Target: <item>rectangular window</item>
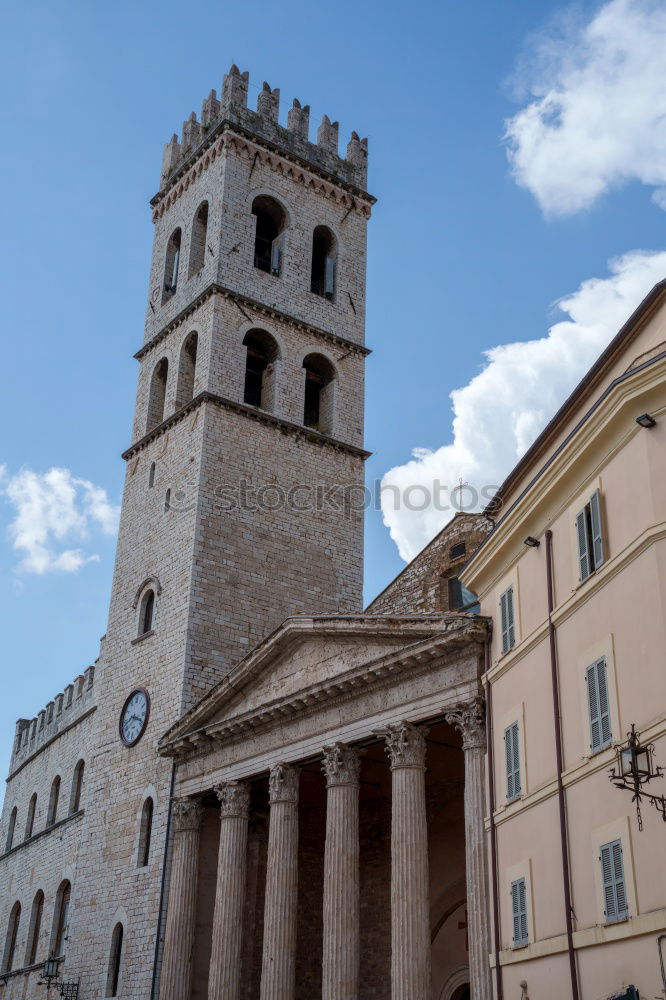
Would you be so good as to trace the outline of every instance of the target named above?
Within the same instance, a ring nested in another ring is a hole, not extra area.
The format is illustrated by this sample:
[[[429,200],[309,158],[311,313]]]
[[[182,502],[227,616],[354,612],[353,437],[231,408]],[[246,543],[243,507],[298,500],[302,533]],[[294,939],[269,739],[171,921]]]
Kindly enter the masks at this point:
[[[627,898],[623,867],[622,845],[619,839],[601,846],[600,859],[604,901],[604,912],[607,924],[626,919],[628,914]]]
[[[504,736],[505,740],[505,750],[507,785],[507,800],[511,801],[520,796],[521,792],[520,760],[519,749],[519,725],[517,721],[506,728]]]
[[[478,614],[480,610],[480,607],[477,596],[466,588],[462,583],[459,578],[454,576],[448,578],[449,603],[448,610],[460,610],[469,611]]]
[[[602,525],[601,498],[600,491],[596,490],[584,508],[576,515],[576,530],[579,565],[579,577],[582,582],[602,565],[605,559]]]
[[[512,585],[500,596],[501,637],[502,635],[502,653],[505,653],[514,647],[515,643],[514,598]]]
[[[612,738],[607,677],[607,667],[605,659],[602,658],[587,668],[586,675],[590,730],[590,747],[593,753],[605,748],[611,744]]]
[[[529,940],[527,914],[526,883],[525,878],[521,878],[512,882],[511,887],[512,916],[513,926],[513,943],[514,947],[520,947],[528,944]]]

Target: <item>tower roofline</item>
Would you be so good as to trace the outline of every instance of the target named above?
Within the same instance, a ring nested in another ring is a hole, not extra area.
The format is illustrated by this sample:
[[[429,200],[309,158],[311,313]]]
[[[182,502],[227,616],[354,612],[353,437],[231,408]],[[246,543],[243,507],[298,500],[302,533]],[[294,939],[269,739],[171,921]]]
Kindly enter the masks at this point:
[[[227,130],[234,130],[266,147],[374,203],[375,199],[366,192],[368,141],[352,131],[344,160],[338,153],[338,122],[332,122],[325,114],[318,129],[316,144],[308,140],[310,108],[294,99],[286,128],[279,124],[279,90],[264,83],[260,93],[256,113],[247,107],[249,73],[240,73],[235,64],[224,78],[221,101],[213,89],[203,103],[200,123],[194,112],[184,121],[180,141],[176,132],[165,146],[159,192],[151,199],[151,205],[156,207],[168,191],[214,141]]]

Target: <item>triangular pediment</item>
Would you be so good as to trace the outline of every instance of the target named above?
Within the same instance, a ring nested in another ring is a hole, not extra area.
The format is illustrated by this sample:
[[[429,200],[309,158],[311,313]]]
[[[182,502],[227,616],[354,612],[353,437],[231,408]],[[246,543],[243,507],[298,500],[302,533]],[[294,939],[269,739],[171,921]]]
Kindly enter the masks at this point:
[[[362,673],[364,664],[375,664],[384,657],[398,654],[403,649],[408,650],[451,628],[453,615],[439,615],[402,618],[358,615],[350,617],[302,618],[289,619],[274,633],[247,656],[163,737],[162,745],[197,732],[215,728],[238,717],[242,717],[280,700],[291,699],[356,672]]]

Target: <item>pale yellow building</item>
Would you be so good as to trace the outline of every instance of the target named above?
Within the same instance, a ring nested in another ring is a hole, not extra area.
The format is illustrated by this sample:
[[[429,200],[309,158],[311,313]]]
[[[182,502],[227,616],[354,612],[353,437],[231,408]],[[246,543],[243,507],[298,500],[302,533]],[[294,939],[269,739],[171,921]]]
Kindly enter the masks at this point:
[[[643,743],[654,744],[654,765],[666,765],[666,669],[664,623],[666,607],[666,281],[652,290],[504,483],[494,515],[495,526],[462,573],[463,584],[480,596],[481,614],[493,618],[494,628],[485,680],[489,712],[489,838],[494,948],[491,957],[496,995],[544,1000],[567,997],[595,1000],[620,994],[635,985],[642,997],[666,996],[660,937],[666,930],[666,827],[659,812],[645,801],[641,833],[631,792],[613,786],[609,773],[633,723]],[[658,796],[666,792],[666,778],[653,778],[642,790]]]

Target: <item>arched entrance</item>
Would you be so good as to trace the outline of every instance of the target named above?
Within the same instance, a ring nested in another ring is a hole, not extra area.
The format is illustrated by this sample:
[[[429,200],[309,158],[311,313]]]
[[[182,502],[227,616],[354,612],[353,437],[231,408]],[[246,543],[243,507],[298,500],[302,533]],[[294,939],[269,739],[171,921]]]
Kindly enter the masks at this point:
[[[461,967],[452,974],[445,984],[440,994],[439,1000],[470,1000],[469,968],[465,967]]]

